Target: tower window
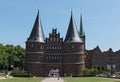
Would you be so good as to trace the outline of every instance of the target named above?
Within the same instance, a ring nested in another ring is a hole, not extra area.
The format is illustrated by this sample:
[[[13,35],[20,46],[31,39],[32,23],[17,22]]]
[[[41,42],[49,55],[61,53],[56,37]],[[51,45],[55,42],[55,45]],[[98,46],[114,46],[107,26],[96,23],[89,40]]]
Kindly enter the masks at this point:
[[[59,38],[57,38],[57,41],[59,41]]]
[[[55,37],[53,39],[55,42]]]
[[[74,49],[74,47],[76,46],[72,45],[72,49]]]
[[[49,58],[51,61],[51,56]]]
[[[52,41],[52,38],[50,38],[50,41]]]
[[[51,48],[54,49],[54,47]]]
[[[40,49],[43,49],[43,45],[42,46],[41,44]]]
[[[32,49],[34,46],[32,43],[31,45]]]
[[[56,50],[56,47],[55,48]]]
[[[60,51],[62,49],[60,46]]]
[[[33,40],[38,40],[36,38]]]

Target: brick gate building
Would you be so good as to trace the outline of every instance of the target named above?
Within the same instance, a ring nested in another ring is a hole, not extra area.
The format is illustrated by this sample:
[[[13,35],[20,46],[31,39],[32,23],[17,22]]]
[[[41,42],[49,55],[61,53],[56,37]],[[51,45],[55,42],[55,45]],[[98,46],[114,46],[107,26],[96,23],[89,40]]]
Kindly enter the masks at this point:
[[[85,67],[85,60],[84,56],[85,46],[85,35],[83,31],[82,22],[82,17],[81,15],[80,32],[78,32],[74,19],[72,14],[71,12],[71,16],[68,28],[65,39],[61,38],[59,32],[57,32],[57,29],[52,29],[52,32],[50,33],[48,38],[45,38],[43,29],[40,18],[39,17],[39,10],[33,27],[33,28],[29,37],[26,42],[26,68],[28,72],[33,74],[35,76],[46,76],[48,75],[50,70],[53,69],[55,70],[58,69],[61,76],[65,75],[64,74],[68,75],[72,74],[74,76],[80,76],[82,75],[82,71]]]

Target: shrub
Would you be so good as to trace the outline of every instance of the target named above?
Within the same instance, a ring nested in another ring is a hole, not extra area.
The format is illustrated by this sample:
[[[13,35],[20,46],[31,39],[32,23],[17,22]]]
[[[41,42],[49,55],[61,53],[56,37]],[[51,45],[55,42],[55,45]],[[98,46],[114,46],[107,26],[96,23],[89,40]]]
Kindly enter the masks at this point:
[[[111,74],[115,74],[115,69],[111,69]]]
[[[96,76],[99,72],[99,70],[95,68],[92,68],[90,69],[87,68],[83,70],[83,76]]]
[[[17,77],[28,77],[28,75],[26,71],[20,70],[13,70],[11,73],[12,76]]]

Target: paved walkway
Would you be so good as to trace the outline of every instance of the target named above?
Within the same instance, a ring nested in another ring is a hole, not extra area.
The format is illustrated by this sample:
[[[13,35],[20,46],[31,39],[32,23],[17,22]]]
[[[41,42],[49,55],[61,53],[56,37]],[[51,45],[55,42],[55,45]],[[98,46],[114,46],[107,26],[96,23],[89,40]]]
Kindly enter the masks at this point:
[[[11,77],[0,77],[0,79],[9,79],[13,77]]]
[[[60,77],[59,80],[55,77],[50,77],[52,78],[47,78],[41,81],[42,82],[64,82]]]

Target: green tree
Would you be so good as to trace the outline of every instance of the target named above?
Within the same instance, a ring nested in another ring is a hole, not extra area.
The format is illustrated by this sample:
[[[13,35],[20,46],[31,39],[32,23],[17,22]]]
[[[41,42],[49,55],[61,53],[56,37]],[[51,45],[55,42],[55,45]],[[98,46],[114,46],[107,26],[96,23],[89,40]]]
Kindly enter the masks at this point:
[[[19,45],[16,46],[7,44],[6,46],[5,46],[1,44],[0,45],[0,69],[5,69],[6,67],[6,70],[9,66],[13,65],[15,67],[23,68],[25,64],[25,49],[23,48]]]
[[[23,49],[20,45],[16,45],[18,46],[15,46],[16,55],[18,59],[19,60],[15,61],[15,66],[18,67],[22,67],[20,68],[24,67],[25,63],[25,49]]]
[[[85,50],[85,55],[89,55],[89,50]]]
[[[3,69],[7,67],[8,65],[8,59],[7,61],[9,54],[5,52],[5,48],[1,43],[0,45],[0,69]]]

